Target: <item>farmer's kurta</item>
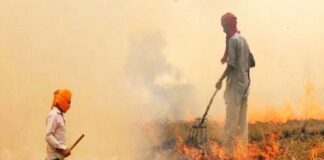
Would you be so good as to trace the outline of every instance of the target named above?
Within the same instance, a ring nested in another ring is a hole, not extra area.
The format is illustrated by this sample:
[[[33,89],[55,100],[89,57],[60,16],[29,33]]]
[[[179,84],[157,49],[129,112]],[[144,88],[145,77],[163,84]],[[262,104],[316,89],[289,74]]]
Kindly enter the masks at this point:
[[[46,160],[60,159],[63,158],[57,151],[56,149],[60,149],[64,150],[67,149],[65,142],[65,121],[63,115],[63,114],[58,108],[54,107],[53,108],[49,113],[47,118],[46,127],[46,135],[47,149],[47,153]]]
[[[229,154],[233,153],[231,150],[233,146],[232,145],[233,140],[237,138],[241,139],[245,142],[247,142],[247,104],[248,90],[250,82],[249,73],[249,56],[250,50],[247,41],[239,33],[235,33],[229,40],[227,64],[235,68],[227,75],[227,81],[224,95],[226,106],[227,104],[226,112],[225,131],[224,129],[225,134],[224,145],[231,149],[228,150]]]
[[[225,93],[224,96],[226,105],[227,104],[234,104],[238,105],[242,104],[242,99],[248,95],[247,89],[248,90],[249,85],[250,81],[249,76],[249,56],[250,50],[247,42],[239,33],[235,33],[229,40],[227,64],[232,66],[234,69],[227,77]]]

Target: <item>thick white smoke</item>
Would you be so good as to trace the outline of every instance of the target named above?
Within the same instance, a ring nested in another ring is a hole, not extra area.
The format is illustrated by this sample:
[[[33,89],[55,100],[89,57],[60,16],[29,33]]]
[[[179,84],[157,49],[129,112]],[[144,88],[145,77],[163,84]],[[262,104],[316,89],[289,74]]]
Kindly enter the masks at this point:
[[[127,59],[127,63],[125,67],[130,87],[134,94],[140,94],[138,100],[146,111],[146,112],[156,119],[162,119],[166,118],[173,119],[183,119],[190,114],[192,107],[196,105],[194,96],[195,92],[194,86],[184,80],[180,71],[169,63],[164,52],[164,47],[168,44],[160,31],[156,31],[154,32],[144,32],[130,39],[129,50],[129,54]]]

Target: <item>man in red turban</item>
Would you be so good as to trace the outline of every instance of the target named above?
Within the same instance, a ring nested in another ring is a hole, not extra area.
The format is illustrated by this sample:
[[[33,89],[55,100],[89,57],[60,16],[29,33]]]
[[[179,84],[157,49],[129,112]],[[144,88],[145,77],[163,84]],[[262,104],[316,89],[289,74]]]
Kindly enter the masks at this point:
[[[226,47],[225,52],[221,61],[223,64],[227,62],[227,66],[224,72],[219,80],[216,84],[216,88],[220,90],[222,86],[222,82],[226,77],[226,87],[224,92],[224,96],[226,107],[226,117],[224,129],[224,144],[226,155],[230,158],[236,158],[234,153],[235,145],[238,143],[243,143],[243,147],[248,142],[247,131],[247,105],[248,91],[250,83],[249,70],[251,65],[249,57],[250,53],[249,45],[243,36],[238,32],[237,27],[237,18],[231,13],[227,13],[221,17],[221,22],[223,30],[226,34]]]
[[[227,12],[229,13],[224,14],[221,18],[221,23],[223,27],[223,30],[226,34],[226,46],[224,54],[221,60],[222,65],[223,64],[226,63],[228,54],[228,43],[230,38],[237,32],[238,32],[237,27],[237,19],[234,14]]]
[[[66,89],[59,89],[61,90],[56,90],[54,93],[54,98],[52,106],[47,118],[46,125],[46,133],[47,151],[46,160],[60,160],[64,158],[69,156],[71,154],[65,143],[65,126],[64,113],[65,113],[69,110],[71,102],[71,100],[72,92]]]

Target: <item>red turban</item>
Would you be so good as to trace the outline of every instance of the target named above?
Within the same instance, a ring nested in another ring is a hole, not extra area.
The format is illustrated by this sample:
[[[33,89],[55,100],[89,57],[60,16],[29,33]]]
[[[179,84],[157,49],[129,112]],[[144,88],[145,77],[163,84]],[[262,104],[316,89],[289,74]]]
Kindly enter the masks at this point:
[[[237,23],[237,19],[236,16],[229,12],[225,14],[221,17],[221,22],[222,26],[228,29],[236,31],[234,33],[237,31],[237,26],[236,28]]]
[[[229,40],[237,31],[237,20],[236,16],[229,12],[225,14],[221,17],[221,23],[224,29],[224,31],[226,34],[226,46],[224,55],[221,61],[223,63],[225,63],[227,61],[228,51],[228,44]]]
[[[59,89],[61,90],[56,90],[54,93],[54,99],[53,106],[56,106],[57,107],[65,113],[70,107],[72,93],[67,89]]]

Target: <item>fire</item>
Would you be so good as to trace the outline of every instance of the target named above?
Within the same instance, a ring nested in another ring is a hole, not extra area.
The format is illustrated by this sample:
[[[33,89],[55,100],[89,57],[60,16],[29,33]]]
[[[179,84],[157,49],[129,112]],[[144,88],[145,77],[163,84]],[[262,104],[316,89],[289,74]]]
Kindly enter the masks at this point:
[[[290,103],[286,103],[279,107],[268,105],[264,106],[256,105],[249,106],[249,119],[250,125],[254,125],[254,133],[249,131],[249,134],[254,134],[247,144],[237,141],[232,160],[274,160],[281,159],[285,160],[296,159],[319,159],[324,157],[324,139],[322,138],[324,135],[324,106],[321,105],[314,95],[314,88],[310,83],[305,86],[305,92],[298,105],[294,105]],[[190,121],[173,121],[175,122],[165,123],[162,125],[151,125],[152,128],[148,128],[148,133],[152,130],[151,134],[156,138],[160,140],[162,148],[156,151],[161,158],[152,157],[155,160],[165,159],[198,160],[231,160],[226,154],[225,148],[222,144],[222,138],[219,133],[220,125],[210,122],[208,124],[208,139],[207,143],[196,146],[192,146],[186,143],[186,137],[192,122]],[[263,111],[256,109],[262,107]],[[162,155],[159,153],[168,151]]]
[[[285,102],[283,105],[279,106],[275,106],[267,104],[268,105],[253,104],[253,103],[249,105],[249,122],[252,123],[259,121],[265,122],[269,121],[281,123],[284,123],[291,119],[303,120],[312,119],[324,119],[324,108],[317,99],[314,95],[314,88],[312,84],[311,83],[307,83],[304,88],[304,94],[299,104],[294,104],[294,105],[289,102]]]
[[[240,143],[237,144],[235,151],[234,160],[258,160],[262,159],[267,160],[275,160],[279,157],[284,157],[285,149],[278,144],[279,132],[273,132],[268,134],[268,138],[266,141],[259,143],[251,143],[246,146],[248,150],[245,150],[245,147]],[[224,148],[216,142],[212,141],[208,142],[208,144],[197,147],[199,148],[189,146],[185,144],[181,138],[178,138],[178,143],[175,148],[175,151],[182,155],[182,158],[186,160],[230,160],[225,154]]]
[[[249,145],[249,149],[248,151],[250,159],[260,159],[271,160],[275,160],[279,157],[284,157],[285,149],[278,144],[278,140],[280,133],[280,132],[276,131],[278,132],[272,132],[268,134],[267,140],[260,143],[259,144],[255,143],[250,143]]]
[[[308,153],[309,155],[307,156],[311,159],[315,159],[319,157],[321,153],[322,155],[324,152],[324,146],[322,145],[317,144],[313,144],[309,152]]]

